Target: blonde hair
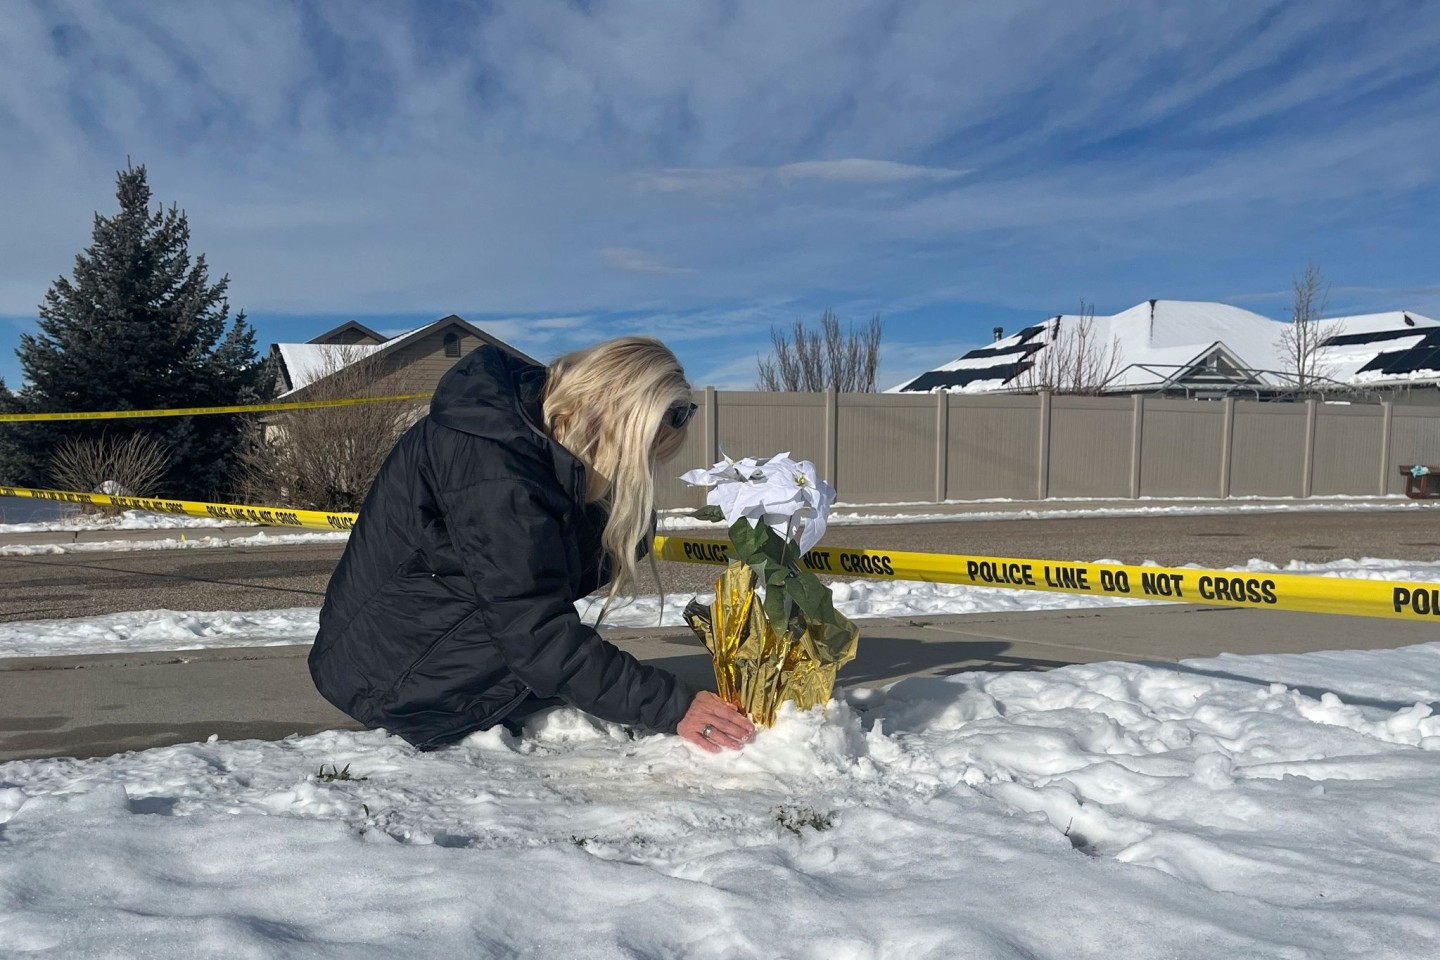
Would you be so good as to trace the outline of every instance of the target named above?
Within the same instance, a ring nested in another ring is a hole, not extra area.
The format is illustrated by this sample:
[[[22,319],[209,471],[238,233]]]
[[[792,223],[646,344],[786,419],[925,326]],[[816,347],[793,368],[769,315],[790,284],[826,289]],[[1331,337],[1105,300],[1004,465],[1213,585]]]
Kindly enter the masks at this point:
[[[678,454],[687,429],[670,426],[670,410],[691,404],[691,387],[676,356],[656,338],[624,336],[561,356],[550,364],[541,408],[547,432],[586,466],[586,502],[603,502],[609,511],[601,542],[612,570],[612,583],[600,620],[617,596],[635,595],[637,546],[652,533],[656,466]]]

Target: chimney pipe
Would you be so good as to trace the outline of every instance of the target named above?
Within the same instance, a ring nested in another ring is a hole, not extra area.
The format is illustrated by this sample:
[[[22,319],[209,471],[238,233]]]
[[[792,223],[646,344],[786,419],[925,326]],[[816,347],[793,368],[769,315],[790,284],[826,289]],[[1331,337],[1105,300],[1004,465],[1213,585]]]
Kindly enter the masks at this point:
[[[999,341],[1003,339],[1004,335],[1004,328],[1001,326],[995,326],[992,330],[994,341]]]

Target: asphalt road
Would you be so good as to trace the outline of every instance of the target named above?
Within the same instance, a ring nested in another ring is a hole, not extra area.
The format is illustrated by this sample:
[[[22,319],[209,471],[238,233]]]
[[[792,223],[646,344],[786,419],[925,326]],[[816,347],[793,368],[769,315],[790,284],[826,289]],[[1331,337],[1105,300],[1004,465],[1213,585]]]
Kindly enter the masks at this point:
[[[825,540],[828,546],[1039,558],[1228,566],[1256,558],[1282,563],[1293,559],[1317,561],[1365,557],[1440,560],[1440,514],[1433,512],[1330,511],[1313,513],[1170,515],[1071,519],[972,520],[930,523],[832,527]],[[141,609],[206,610],[246,610],[318,605],[343,546],[304,544],[0,558],[0,622],[95,615]],[[667,594],[708,591],[719,568],[665,562],[659,565]],[[648,573],[643,573],[641,592],[654,592]]]

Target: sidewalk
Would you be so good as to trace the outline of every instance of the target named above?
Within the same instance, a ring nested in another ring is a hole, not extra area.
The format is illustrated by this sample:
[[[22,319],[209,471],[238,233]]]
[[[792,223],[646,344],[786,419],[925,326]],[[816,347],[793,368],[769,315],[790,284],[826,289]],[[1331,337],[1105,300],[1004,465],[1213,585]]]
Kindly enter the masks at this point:
[[[0,660],[0,761],[49,756],[91,757],[206,739],[273,739],[356,725],[315,693],[306,668],[307,645],[150,653]],[[1432,624],[1321,615],[1177,605],[1088,610],[862,619],[859,656],[840,673],[841,684],[848,688],[881,686],[907,677],[942,676],[972,670],[1043,670],[1074,663],[1114,660],[1169,661],[1220,654],[1293,653],[1321,650],[1392,648],[1435,640]],[[672,671],[697,684],[712,684],[708,653],[686,630],[656,628],[607,632],[606,636],[642,659]]]

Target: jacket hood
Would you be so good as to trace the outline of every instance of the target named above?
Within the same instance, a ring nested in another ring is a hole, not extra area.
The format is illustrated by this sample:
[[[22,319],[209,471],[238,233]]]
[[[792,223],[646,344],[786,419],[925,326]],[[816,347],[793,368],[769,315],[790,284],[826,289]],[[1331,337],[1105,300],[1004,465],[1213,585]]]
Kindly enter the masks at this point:
[[[542,439],[552,443],[542,428],[541,400],[546,379],[546,368],[525,361],[494,345],[486,344],[474,350],[442,377],[432,398],[430,417],[437,424],[469,434],[501,441],[519,439]]]
[[[530,456],[550,466],[563,491],[571,498],[582,498],[585,487],[585,470],[581,462],[543,430],[542,396],[547,376],[546,368],[522,359],[489,343],[474,350],[443,376],[432,398],[430,420],[437,425],[500,443],[512,452],[531,451]]]

